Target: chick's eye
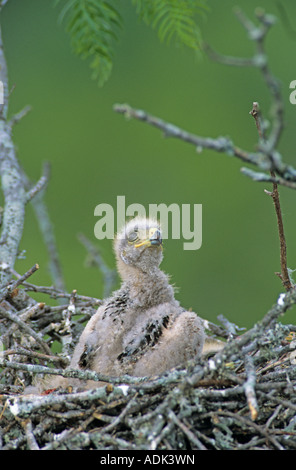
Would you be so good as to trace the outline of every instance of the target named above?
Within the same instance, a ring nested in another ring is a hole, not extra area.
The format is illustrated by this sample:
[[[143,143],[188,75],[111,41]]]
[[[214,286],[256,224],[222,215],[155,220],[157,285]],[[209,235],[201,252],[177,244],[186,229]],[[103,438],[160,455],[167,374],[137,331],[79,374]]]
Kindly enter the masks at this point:
[[[129,242],[133,242],[137,240],[138,236],[138,234],[135,231],[131,232],[128,236],[128,240]]]

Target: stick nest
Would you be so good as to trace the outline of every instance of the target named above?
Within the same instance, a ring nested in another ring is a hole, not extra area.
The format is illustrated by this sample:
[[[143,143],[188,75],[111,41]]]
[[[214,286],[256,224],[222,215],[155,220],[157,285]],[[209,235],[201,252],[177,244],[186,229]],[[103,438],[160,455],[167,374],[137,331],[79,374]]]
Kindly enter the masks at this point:
[[[214,356],[205,358],[197,363],[189,363],[186,369],[176,369],[162,376],[147,379],[132,377],[108,378],[105,386],[79,393],[74,389],[49,391],[41,396],[24,396],[23,391],[41,371],[55,373],[63,371],[67,365],[69,357],[86,321],[94,314],[101,301],[93,298],[59,292],[52,288],[42,288],[24,283],[23,288],[11,293],[1,304],[0,337],[3,347],[0,362],[0,449],[95,449],[114,450],[143,449],[147,450],[244,449],[296,449],[296,355],[295,326],[281,324],[277,318],[295,303],[296,295],[294,289],[282,295],[262,320],[243,333],[226,321],[222,327],[205,322],[209,335],[214,333],[225,341],[225,348]],[[64,298],[64,304],[53,306],[35,302],[25,291],[37,290],[56,298]],[[19,323],[14,322],[17,316]]]

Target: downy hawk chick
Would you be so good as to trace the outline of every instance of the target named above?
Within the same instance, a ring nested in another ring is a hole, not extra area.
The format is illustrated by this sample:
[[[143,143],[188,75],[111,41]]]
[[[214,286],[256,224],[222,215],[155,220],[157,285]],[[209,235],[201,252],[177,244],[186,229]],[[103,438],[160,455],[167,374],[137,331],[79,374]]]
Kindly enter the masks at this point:
[[[169,283],[168,277],[159,267],[163,257],[162,237],[160,227],[156,221],[143,218],[135,218],[129,222],[117,236],[114,245],[118,271],[122,279],[122,284],[119,290],[115,291],[98,309],[96,313],[88,322],[77,344],[69,367],[84,370],[88,369],[111,376],[119,376],[125,374],[136,376],[153,376],[158,375],[176,366],[184,364],[190,359],[201,356],[205,336],[201,321],[195,313],[182,308],[174,297],[174,289]],[[98,382],[88,381],[85,388],[98,386]],[[66,384],[66,380],[62,378],[61,385]]]

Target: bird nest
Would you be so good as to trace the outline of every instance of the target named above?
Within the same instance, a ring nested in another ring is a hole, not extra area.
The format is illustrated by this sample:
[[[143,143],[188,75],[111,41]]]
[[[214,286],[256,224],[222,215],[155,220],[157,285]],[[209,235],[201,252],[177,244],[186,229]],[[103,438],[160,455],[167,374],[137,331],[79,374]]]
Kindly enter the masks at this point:
[[[296,449],[296,375],[295,326],[279,323],[279,316],[296,303],[295,289],[281,295],[276,303],[265,316],[248,331],[242,332],[224,319],[222,326],[203,321],[208,333],[224,340],[226,346],[212,357],[204,357],[197,363],[192,362],[184,369],[175,369],[161,376],[152,378],[122,377],[105,377],[90,371],[65,370],[67,359],[81,332],[84,322],[94,314],[100,301],[93,298],[59,292],[52,288],[38,288],[24,282],[24,289],[19,289],[1,304],[0,338],[4,347],[0,357],[0,449],[82,449],[127,450],[170,450],[187,451],[201,449]],[[23,395],[24,388],[39,374],[61,374],[68,377],[90,378],[105,381],[107,385],[81,392],[70,387],[66,390],[47,390],[42,396]],[[20,295],[28,296],[26,290],[38,290],[53,297],[67,299],[65,304],[54,306],[34,302],[16,313]],[[53,353],[54,347],[60,347],[60,352]],[[15,313],[11,313],[13,304]]]

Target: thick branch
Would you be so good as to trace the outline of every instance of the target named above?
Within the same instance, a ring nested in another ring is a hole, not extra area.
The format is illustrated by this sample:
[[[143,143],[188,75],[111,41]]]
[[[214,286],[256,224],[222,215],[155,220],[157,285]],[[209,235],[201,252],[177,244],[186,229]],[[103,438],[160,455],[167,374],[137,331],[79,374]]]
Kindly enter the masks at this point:
[[[26,198],[26,194],[19,165],[15,153],[15,151],[11,136],[11,128],[7,121],[8,97],[8,85],[6,63],[4,54],[1,33],[0,29],[0,80],[2,81],[4,89],[4,103],[0,108],[0,166],[1,182],[4,199],[4,208],[2,230],[0,241],[0,258],[1,262],[13,268],[17,255],[20,241],[22,236],[24,223]],[[3,285],[9,280],[10,274],[8,270],[2,270],[0,273],[0,284]]]

